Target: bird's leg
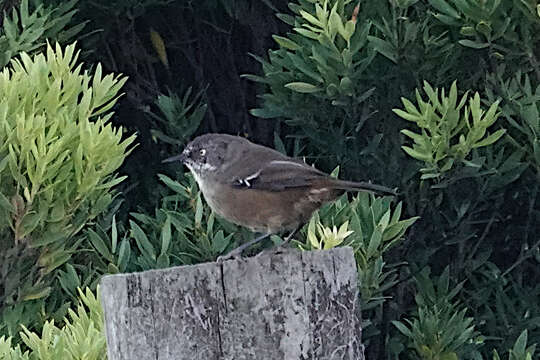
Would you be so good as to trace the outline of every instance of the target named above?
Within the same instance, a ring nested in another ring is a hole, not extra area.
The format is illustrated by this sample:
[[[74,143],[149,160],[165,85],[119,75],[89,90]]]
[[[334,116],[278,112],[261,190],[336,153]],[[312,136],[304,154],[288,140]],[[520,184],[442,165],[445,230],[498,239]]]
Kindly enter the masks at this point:
[[[274,248],[265,250],[258,254],[256,255],[258,256],[264,253],[266,253],[266,251],[271,251],[275,253],[280,253],[285,247],[293,238],[303,226],[303,225],[304,224],[300,225],[296,228],[284,239],[283,243],[282,243],[275,247]]]
[[[302,227],[304,225],[302,224],[295,228],[285,239],[283,243],[279,245],[279,247],[283,247],[285,245],[289,243]]]
[[[220,256],[217,258],[217,262],[221,262],[230,259],[239,257],[243,251],[244,250],[252,245],[257,243],[265,239],[271,235],[270,233],[266,233],[242,245],[231,251],[227,254],[226,255]]]

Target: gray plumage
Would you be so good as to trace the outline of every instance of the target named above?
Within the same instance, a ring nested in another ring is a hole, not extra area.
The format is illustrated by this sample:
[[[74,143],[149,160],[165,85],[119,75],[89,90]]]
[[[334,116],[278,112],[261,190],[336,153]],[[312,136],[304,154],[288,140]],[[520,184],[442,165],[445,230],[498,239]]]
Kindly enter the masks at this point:
[[[283,231],[293,231],[308,221],[314,211],[327,202],[334,200],[346,191],[367,191],[389,195],[396,195],[395,191],[386,187],[363,182],[355,182],[336,179],[299,160],[288,157],[275,150],[253,143],[242,137],[220,134],[207,134],[198,137],[187,145],[182,154],[165,161],[182,161],[192,172],[209,206],[218,214],[232,222],[258,232],[269,233],[277,233]]]

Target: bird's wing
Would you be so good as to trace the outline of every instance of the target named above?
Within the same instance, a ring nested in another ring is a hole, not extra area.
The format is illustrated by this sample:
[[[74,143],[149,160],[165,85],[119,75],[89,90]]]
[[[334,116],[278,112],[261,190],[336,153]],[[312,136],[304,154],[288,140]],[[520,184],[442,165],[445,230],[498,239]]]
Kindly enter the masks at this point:
[[[268,191],[281,191],[290,188],[296,188],[310,186],[313,180],[328,176],[326,174],[304,163],[290,160],[274,160],[269,162],[258,170],[248,175],[232,179],[232,185],[239,188],[265,190]]]

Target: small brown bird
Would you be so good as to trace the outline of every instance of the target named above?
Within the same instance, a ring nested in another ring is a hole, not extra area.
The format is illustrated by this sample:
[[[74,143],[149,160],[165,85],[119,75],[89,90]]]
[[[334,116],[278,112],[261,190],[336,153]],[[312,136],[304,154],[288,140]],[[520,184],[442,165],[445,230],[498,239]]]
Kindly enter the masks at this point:
[[[225,256],[221,260],[237,256],[247,247],[273,234],[290,231],[290,235],[286,238],[285,243],[308,221],[314,212],[325,203],[333,201],[346,191],[366,191],[395,196],[397,192],[386,187],[363,182],[344,181],[332,177],[299,160],[288,157],[270,148],[255,144],[242,137],[220,134],[206,134],[196,138],[186,146],[181,154],[164,160],[164,162],[180,161],[186,165],[192,173],[208,204],[215,213],[234,223],[248,228],[263,235],[241,246]]]

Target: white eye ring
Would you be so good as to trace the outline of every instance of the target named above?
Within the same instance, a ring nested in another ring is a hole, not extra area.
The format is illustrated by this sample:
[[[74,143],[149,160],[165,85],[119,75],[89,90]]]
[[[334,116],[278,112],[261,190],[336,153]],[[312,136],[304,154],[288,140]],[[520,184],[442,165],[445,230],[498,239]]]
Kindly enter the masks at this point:
[[[200,153],[200,156],[205,156],[206,154],[206,149],[201,149],[199,153]]]

